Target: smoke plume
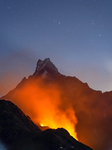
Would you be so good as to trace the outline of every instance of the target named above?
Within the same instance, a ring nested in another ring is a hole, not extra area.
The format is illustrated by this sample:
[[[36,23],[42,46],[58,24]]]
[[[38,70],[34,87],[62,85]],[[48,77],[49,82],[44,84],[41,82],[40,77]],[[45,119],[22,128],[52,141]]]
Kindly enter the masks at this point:
[[[51,128],[60,128],[62,127],[66,129],[71,135],[77,139],[77,134],[75,130],[75,127],[77,123],[77,119],[75,115],[74,109],[72,107],[69,103],[70,102],[66,102],[66,108],[62,102],[61,97],[62,93],[59,90],[56,85],[52,84],[53,85],[47,84],[48,85],[43,84],[42,80],[40,79],[39,79],[35,81],[34,80],[30,80],[26,83],[20,87],[18,88],[15,94],[11,99],[12,103],[13,102],[21,108],[25,114],[29,116],[33,121],[33,122],[42,126],[47,126]]]

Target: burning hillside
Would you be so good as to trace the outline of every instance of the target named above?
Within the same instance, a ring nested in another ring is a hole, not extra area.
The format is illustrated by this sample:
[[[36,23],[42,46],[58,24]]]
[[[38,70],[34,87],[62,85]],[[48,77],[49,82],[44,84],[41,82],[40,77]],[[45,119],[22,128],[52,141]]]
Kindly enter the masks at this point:
[[[75,113],[72,107],[68,102],[68,106],[65,108],[64,108],[62,103],[61,102],[61,94],[57,88],[55,86],[51,85],[47,86],[42,83],[42,80],[39,79],[35,81],[31,79],[23,85],[21,87],[17,88],[15,95],[11,98],[11,101],[15,103],[17,105],[24,111],[26,115],[30,116],[34,123],[49,127],[55,129],[59,127],[61,128],[62,127],[69,131],[69,133],[77,139],[77,135],[75,130],[75,126],[77,123],[77,119],[75,115]]]
[[[75,150],[92,150],[92,149],[85,145],[79,142],[72,137],[66,130],[62,128],[54,129],[47,129],[44,131],[40,130],[38,126],[33,123],[28,116],[27,116],[15,105],[12,102],[4,100],[0,100],[0,148],[6,150],[38,150],[59,150],[63,149],[70,150],[70,149]]]

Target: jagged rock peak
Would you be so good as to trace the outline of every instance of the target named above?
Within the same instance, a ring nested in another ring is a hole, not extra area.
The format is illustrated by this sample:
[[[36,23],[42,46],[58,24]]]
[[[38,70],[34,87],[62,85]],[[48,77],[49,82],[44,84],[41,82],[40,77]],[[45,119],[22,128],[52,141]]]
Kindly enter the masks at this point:
[[[39,59],[37,63],[36,69],[33,75],[34,76],[41,75],[39,74],[44,74],[44,75],[48,73],[49,74],[54,75],[59,74],[58,70],[55,66],[50,60],[50,58],[47,58],[44,60]]]

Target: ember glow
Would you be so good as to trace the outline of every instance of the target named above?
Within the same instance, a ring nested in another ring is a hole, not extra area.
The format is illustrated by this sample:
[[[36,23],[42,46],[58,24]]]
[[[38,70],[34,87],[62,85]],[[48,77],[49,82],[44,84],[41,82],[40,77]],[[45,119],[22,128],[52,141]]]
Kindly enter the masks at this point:
[[[45,86],[42,82],[41,80],[36,80],[36,82],[33,81],[29,81],[29,83],[23,85],[17,90],[15,95],[12,98],[12,102],[13,102],[20,107],[23,111],[27,115],[32,119],[35,124],[43,126],[47,126],[54,129],[59,128],[65,128],[74,138],[78,140],[76,130],[75,132],[75,127],[77,123],[77,119],[75,115],[75,113],[72,107],[69,103],[67,104],[66,105],[66,109],[63,105],[61,101],[61,93],[55,85],[50,85]]]

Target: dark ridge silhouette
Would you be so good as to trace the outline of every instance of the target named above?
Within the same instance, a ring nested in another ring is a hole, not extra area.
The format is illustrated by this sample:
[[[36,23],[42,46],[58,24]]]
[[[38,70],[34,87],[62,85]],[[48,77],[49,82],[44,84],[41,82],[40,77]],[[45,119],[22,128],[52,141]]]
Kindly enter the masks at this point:
[[[92,149],[85,145],[77,141],[72,137],[69,134],[65,129],[61,128],[55,130],[53,129],[48,129],[44,131],[41,131],[38,126],[33,123],[30,118],[23,113],[18,107],[11,102],[9,101],[4,100],[0,100],[0,141],[5,145],[8,150],[52,150],[59,150],[64,149],[68,150],[72,149],[73,150],[92,150]]]

